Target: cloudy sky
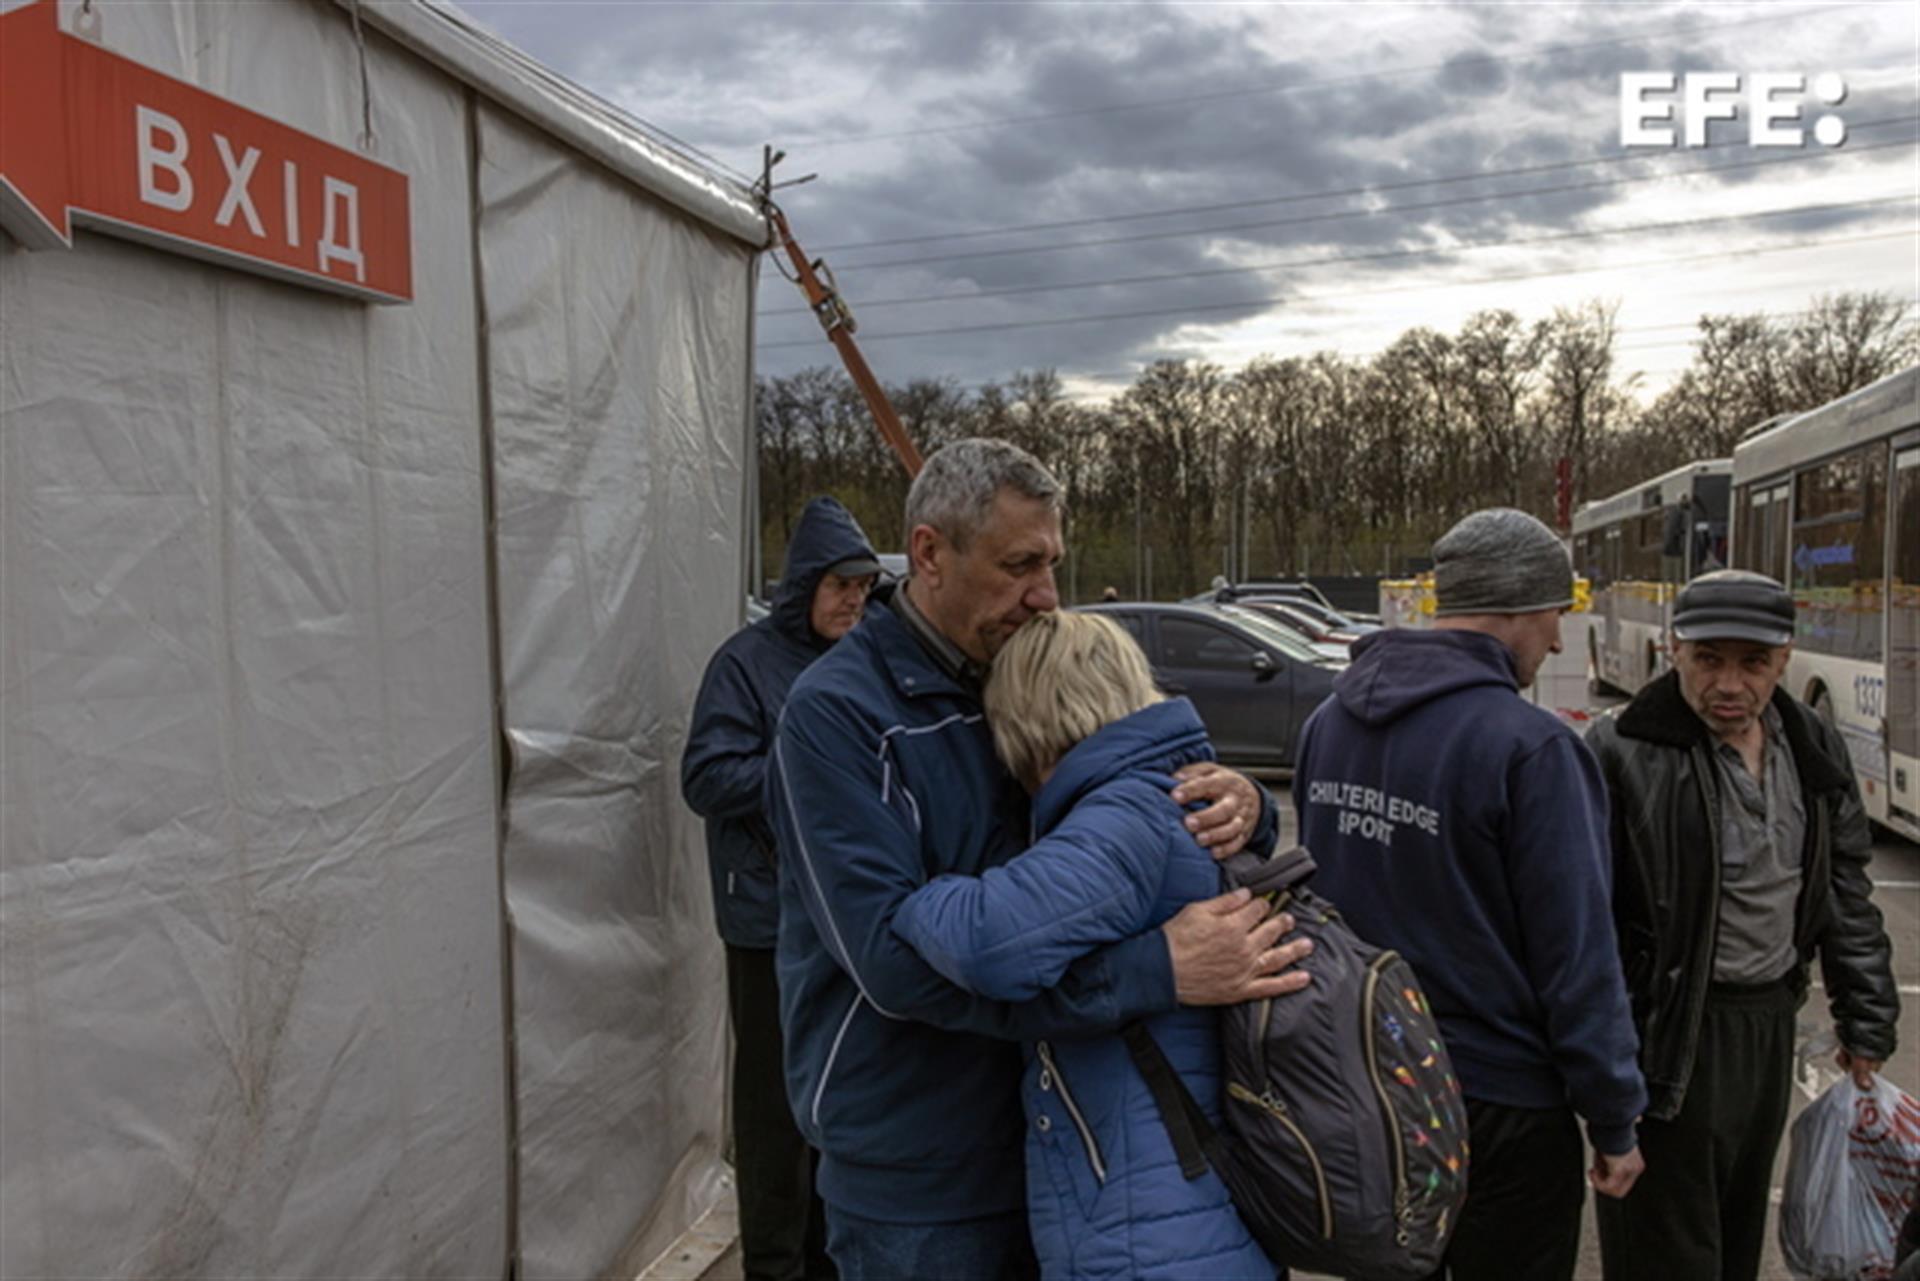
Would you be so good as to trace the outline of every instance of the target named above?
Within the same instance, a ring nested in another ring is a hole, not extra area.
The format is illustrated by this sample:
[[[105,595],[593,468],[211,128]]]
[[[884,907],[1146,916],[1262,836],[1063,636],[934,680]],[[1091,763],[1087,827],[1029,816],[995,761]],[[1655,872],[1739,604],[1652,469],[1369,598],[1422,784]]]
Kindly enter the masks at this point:
[[[1590,298],[1619,302],[1620,359],[1655,391],[1687,362],[1691,326],[1702,311],[1797,311],[1821,290],[1884,288],[1920,300],[1920,7],[1910,3],[1631,4],[681,3],[457,0],[467,12],[548,64],[727,167],[757,174],[762,142],[787,150],[780,176],[820,175],[780,195],[801,244],[829,260],[859,317],[862,346],[882,378],[949,377],[969,386],[1022,369],[1055,367],[1079,395],[1109,394],[1152,359],[1201,357],[1235,367],[1258,354],[1372,353],[1415,324],[1454,329],[1474,310],[1505,306],[1530,319]],[[1712,124],[1705,148],[1622,146],[1620,74],[1634,71],[1764,73],[1804,73],[1803,147],[1751,147],[1746,94],[1737,120]],[[773,375],[835,360],[795,288],[764,270],[757,367]],[[1830,113],[1847,126],[1841,146],[1816,142],[1812,124]],[[1847,92],[1837,106],[1815,96],[1817,76],[1839,76]]]

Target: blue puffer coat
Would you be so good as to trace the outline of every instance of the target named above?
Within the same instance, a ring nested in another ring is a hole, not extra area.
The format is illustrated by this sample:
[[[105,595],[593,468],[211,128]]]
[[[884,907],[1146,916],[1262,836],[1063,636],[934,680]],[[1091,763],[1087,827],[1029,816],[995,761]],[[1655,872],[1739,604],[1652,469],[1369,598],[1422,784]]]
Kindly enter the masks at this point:
[[[779,912],[774,839],[763,810],[763,782],[778,720],[794,680],[832,644],[813,631],[809,617],[818,585],[828,568],[850,558],[875,554],[852,513],[836,500],[825,496],[809,502],[795,526],[769,615],[729,637],[710,661],[695,702],[681,773],[682,793],[691,810],[705,818],[709,862],[719,932],[726,943],[742,948],[773,949],[777,941]]]
[[[1180,811],[1168,797],[1173,769],[1213,757],[1203,726],[1186,699],[1157,704],[1098,731],[1072,749],[1034,799],[1034,848],[978,877],[939,877],[907,898],[892,927],[946,977],[985,996],[1018,1001],[1054,986],[1075,958],[1102,945],[1156,928],[1189,902],[1217,894],[1220,876],[1210,856],[1183,830]],[[1022,1095],[1027,1121],[1028,1196],[1033,1239],[1046,1278],[1274,1278],[1276,1271],[1239,1219],[1217,1174],[1185,1180],[1159,1113],[1119,1034],[1028,1043]],[[1184,1008],[1148,1018],[1147,1026],[1210,1119],[1219,1125],[1221,1084],[1216,1011]]]

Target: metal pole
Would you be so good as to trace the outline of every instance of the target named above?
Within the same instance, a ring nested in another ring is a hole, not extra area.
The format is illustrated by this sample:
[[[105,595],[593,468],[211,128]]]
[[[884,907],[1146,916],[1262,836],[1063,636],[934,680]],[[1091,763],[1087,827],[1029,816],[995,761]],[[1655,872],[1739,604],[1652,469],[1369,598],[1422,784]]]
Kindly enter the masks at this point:
[[[1254,577],[1251,561],[1250,530],[1250,477],[1243,472],[1241,488],[1240,524],[1241,568],[1243,580],[1249,580]]]
[[[1145,578],[1143,572],[1143,484],[1139,458],[1136,451],[1135,484],[1135,542],[1133,595],[1136,600],[1145,600]]]

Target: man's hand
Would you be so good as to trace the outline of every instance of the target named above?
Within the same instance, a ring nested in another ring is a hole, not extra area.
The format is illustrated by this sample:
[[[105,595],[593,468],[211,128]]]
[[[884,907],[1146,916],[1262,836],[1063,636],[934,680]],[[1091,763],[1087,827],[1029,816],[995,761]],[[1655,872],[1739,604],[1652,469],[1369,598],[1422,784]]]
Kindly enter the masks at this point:
[[[1615,1198],[1624,1198],[1644,1170],[1644,1162],[1637,1145],[1627,1153],[1616,1156],[1597,1153],[1588,1179],[1599,1194]]]
[[[1310,982],[1307,972],[1289,968],[1312,952],[1312,941],[1305,938],[1282,944],[1279,939],[1294,928],[1293,918],[1284,912],[1267,919],[1268,904],[1242,888],[1214,898],[1189,904],[1163,926],[1167,937],[1179,1002],[1186,1005],[1220,1005],[1281,996],[1300,990]]]
[[[1842,1047],[1836,1051],[1835,1060],[1837,1065],[1851,1076],[1855,1085],[1862,1091],[1871,1091],[1873,1087],[1873,1078],[1883,1065],[1883,1061],[1856,1055]]]
[[[1259,788],[1245,776],[1209,761],[1185,766],[1173,775],[1180,785],[1170,794],[1176,805],[1197,801],[1211,802],[1206,808],[1185,816],[1185,826],[1201,846],[1208,849],[1217,860],[1224,860],[1244,849],[1261,815],[1262,798]]]

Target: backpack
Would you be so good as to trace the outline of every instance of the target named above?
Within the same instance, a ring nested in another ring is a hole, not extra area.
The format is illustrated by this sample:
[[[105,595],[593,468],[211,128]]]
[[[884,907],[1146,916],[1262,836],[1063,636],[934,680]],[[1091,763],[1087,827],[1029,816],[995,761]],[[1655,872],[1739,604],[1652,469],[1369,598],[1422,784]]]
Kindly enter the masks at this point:
[[[1364,943],[1329,904],[1302,885],[1316,867],[1307,849],[1296,848],[1267,861],[1241,853],[1225,863],[1222,878],[1294,914],[1298,933],[1314,939],[1310,986],[1292,995],[1226,1007],[1221,1017],[1224,1127],[1214,1130],[1143,1025],[1134,1023],[1122,1033],[1150,1089],[1188,1180],[1211,1167],[1219,1173],[1249,1231],[1275,1262],[1308,1271],[1385,1281],[1423,1277],[1438,1270],[1467,1192],[1468,1117],[1458,1082],[1435,1021],[1411,968],[1397,953]]]

